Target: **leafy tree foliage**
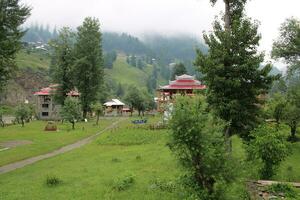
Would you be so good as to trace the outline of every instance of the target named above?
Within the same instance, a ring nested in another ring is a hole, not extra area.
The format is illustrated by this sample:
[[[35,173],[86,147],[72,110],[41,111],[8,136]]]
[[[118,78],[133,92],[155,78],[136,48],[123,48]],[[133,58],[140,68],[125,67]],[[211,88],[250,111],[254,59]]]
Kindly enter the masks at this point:
[[[103,80],[104,73],[103,70],[103,60],[101,44],[101,39],[100,24],[98,20],[93,18],[87,17],[84,21],[82,25],[78,27],[77,40],[75,46],[75,57],[76,61],[74,67],[75,65],[75,85],[78,89],[81,94],[80,96],[83,112],[83,117],[85,118],[87,114],[91,109],[91,104],[95,102],[99,96],[99,91],[101,87]]]
[[[292,141],[296,139],[296,137],[297,127],[300,121],[300,93],[299,86],[292,86],[294,87],[290,87],[287,96],[287,100],[284,109],[284,114],[283,118],[286,123],[290,128],[291,135],[290,138]]]
[[[110,51],[112,52],[108,52],[104,54],[104,67],[110,69],[114,68],[113,67],[113,64],[116,59],[117,59],[117,55],[116,51]]]
[[[300,54],[300,21],[294,18],[289,18],[281,25],[279,38],[274,42],[272,52],[272,56],[275,58],[284,58],[285,60],[289,65],[288,71],[290,75],[296,70],[300,70],[300,60],[299,62]]]
[[[119,83],[116,91],[116,95],[119,97],[123,97],[124,95],[124,90],[121,83]]]
[[[175,77],[181,75],[186,74],[187,72],[187,71],[183,63],[178,63],[174,66],[172,76],[172,80],[175,80]]]
[[[198,191],[200,199],[217,199],[222,198],[223,197],[214,196],[215,192],[215,185],[217,182],[228,183],[232,178],[231,168],[229,164],[231,159],[226,151],[226,147],[223,133],[224,125],[221,121],[214,118],[208,111],[207,105],[203,98],[178,97],[175,104],[172,114],[172,118],[170,124],[172,132],[171,140],[169,145],[171,149],[176,155],[181,163],[185,168],[187,172],[192,178],[192,182],[195,182],[198,188],[201,188]],[[204,190],[209,196],[205,198],[202,197]]]
[[[251,134],[253,138],[250,142],[247,148],[248,156],[250,160],[257,160],[260,164],[260,177],[263,179],[269,179],[275,174],[276,170],[281,162],[285,160],[285,159],[289,154],[289,148],[284,136],[282,134],[271,127],[267,126],[261,126],[256,129]]]
[[[0,104],[0,124],[3,128],[5,126],[4,119],[3,121],[4,110],[2,106]]]
[[[51,75],[53,82],[58,84],[57,90],[55,94],[55,99],[59,104],[63,105],[67,93],[73,89],[74,89],[73,69],[74,61],[74,52],[75,34],[69,28],[65,27],[59,31],[58,37],[50,42],[50,46],[52,47],[52,60],[50,68]]]
[[[31,118],[32,112],[32,111],[28,105],[26,104],[20,104],[16,109],[15,116],[18,121],[21,121],[22,127],[24,127],[26,121],[27,121]]]
[[[262,103],[258,97],[269,89],[274,77],[269,75],[271,68],[269,64],[260,70],[260,63],[262,63],[264,55],[257,52],[257,48],[259,44],[260,36],[257,31],[259,25],[253,22],[243,14],[245,0],[234,0],[230,5],[229,11],[230,17],[230,27],[224,27],[220,21],[216,20],[213,27],[213,33],[203,35],[206,43],[209,47],[209,53],[205,55],[199,51],[195,64],[199,67],[199,71],[203,74],[203,79],[208,87],[207,93],[209,105],[216,111],[218,116],[229,124],[226,129],[225,133],[227,137],[235,133],[240,134],[244,139],[248,139],[249,131],[253,129],[257,123],[260,108],[258,105]]]
[[[100,124],[99,123],[100,114],[101,116],[103,113],[103,105],[100,103],[98,102],[92,105],[92,109],[95,113],[97,118],[96,121],[96,125]]]
[[[20,27],[25,21],[30,14],[30,8],[25,5],[21,4],[19,0],[1,0],[0,3],[0,75],[1,73],[0,80],[0,91],[2,90],[8,80],[11,76],[16,66],[15,60],[16,54],[21,48],[21,39],[25,32],[21,31]]]
[[[267,103],[266,108],[267,106],[267,111],[272,118],[275,119],[276,123],[277,123],[277,127],[279,126],[280,122],[283,118],[285,109],[286,101],[286,100],[285,96],[280,93],[277,93],[272,96]]]
[[[130,107],[131,111],[131,116],[134,108],[135,109],[138,111],[139,117],[142,113],[143,116],[146,110],[150,110],[154,108],[155,105],[154,102],[153,98],[145,91],[141,91],[134,86],[130,86],[132,87],[129,87],[128,91],[125,97],[125,100]]]
[[[61,109],[60,114],[62,118],[62,119],[66,120],[72,124],[72,129],[75,129],[75,125],[76,121],[80,120],[82,115],[80,102],[79,101],[77,98],[71,97],[67,97],[65,100],[64,104]]]

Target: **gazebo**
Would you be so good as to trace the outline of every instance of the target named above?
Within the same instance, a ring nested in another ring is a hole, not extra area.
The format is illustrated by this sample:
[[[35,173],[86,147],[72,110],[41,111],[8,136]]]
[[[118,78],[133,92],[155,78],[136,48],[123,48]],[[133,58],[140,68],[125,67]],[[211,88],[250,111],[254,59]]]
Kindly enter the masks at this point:
[[[206,86],[196,79],[195,76],[192,76],[185,74],[179,76],[178,77],[177,75],[174,81],[169,81],[169,85],[161,86],[157,89],[158,96],[157,101],[158,112],[159,111],[163,111],[163,108],[165,105],[173,102],[176,95],[186,95],[193,96],[196,90],[197,91],[206,89]]]

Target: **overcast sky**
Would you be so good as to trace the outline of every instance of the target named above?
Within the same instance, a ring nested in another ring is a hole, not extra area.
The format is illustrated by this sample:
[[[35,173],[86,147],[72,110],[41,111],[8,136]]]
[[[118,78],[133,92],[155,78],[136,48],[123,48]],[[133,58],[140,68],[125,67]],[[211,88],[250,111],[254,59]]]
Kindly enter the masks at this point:
[[[126,32],[137,36],[141,36],[145,33],[152,32],[161,33],[169,35],[173,35],[178,33],[189,34],[202,38],[202,32],[211,30],[211,24],[215,16],[219,14],[223,9],[223,1],[219,0],[219,3],[215,7],[211,7],[209,0],[21,0],[32,7],[32,16],[28,19],[27,24],[37,23],[36,22],[58,27],[65,26],[75,27],[81,24],[85,16],[93,16],[99,18],[103,31],[111,31]],[[246,9],[249,16],[261,22],[260,29],[262,36],[260,50],[266,51],[266,55],[270,52],[273,40],[277,37],[280,24],[288,17],[294,16],[300,19],[300,0],[287,0],[283,1],[275,0],[250,0]]]

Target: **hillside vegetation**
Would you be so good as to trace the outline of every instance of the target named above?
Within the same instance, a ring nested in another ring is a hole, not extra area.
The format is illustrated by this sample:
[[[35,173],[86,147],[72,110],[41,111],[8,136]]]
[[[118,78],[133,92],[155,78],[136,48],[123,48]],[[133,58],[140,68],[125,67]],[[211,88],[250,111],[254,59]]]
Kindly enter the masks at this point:
[[[134,67],[130,65],[126,62],[126,56],[121,54],[119,54],[114,64],[112,69],[105,69],[105,74],[115,82],[115,83],[119,83],[125,86],[133,85],[139,87],[146,88],[146,84],[147,80],[151,74],[153,69],[153,65],[147,65],[145,68],[141,69]],[[160,76],[158,82],[162,83],[166,81],[164,80]]]

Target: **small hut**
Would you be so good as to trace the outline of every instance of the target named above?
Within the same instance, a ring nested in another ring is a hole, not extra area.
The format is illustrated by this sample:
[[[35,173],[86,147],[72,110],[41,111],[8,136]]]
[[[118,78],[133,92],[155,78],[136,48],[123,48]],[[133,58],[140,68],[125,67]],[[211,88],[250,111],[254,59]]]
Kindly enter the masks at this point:
[[[122,115],[122,112],[123,108],[125,105],[124,103],[117,99],[113,99],[103,104],[105,107],[105,115]]]

